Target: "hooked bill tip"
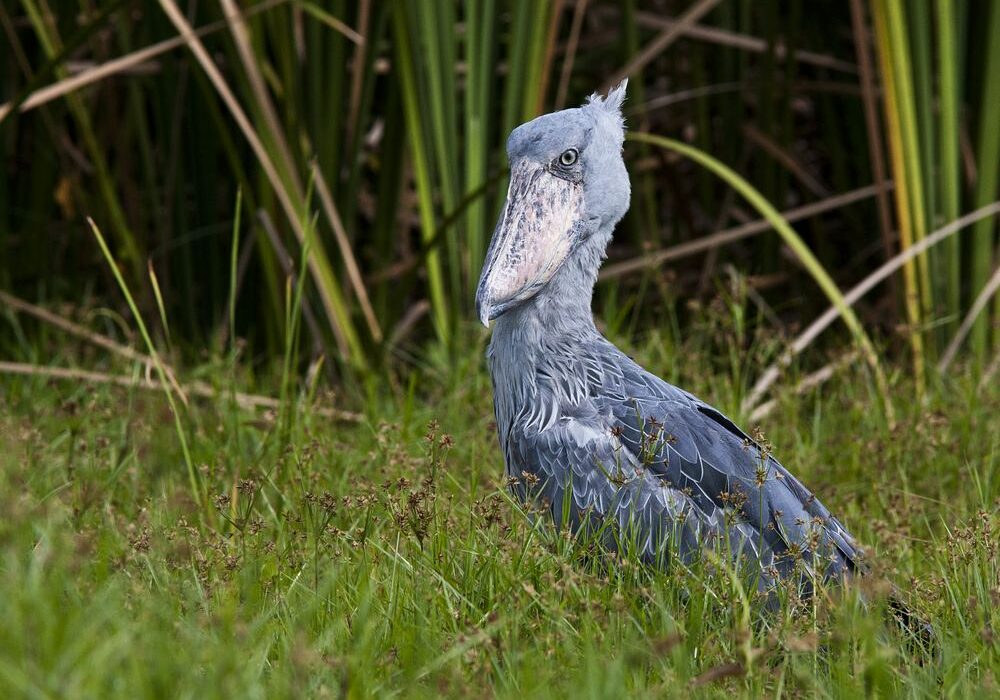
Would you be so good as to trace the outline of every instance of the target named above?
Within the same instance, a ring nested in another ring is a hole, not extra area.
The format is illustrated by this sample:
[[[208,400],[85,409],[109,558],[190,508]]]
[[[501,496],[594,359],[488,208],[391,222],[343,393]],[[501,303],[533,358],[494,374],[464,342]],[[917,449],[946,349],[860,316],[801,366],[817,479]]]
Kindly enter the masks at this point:
[[[486,301],[481,290],[477,295],[476,306],[476,310],[480,321],[484,327],[489,328],[492,306]]]

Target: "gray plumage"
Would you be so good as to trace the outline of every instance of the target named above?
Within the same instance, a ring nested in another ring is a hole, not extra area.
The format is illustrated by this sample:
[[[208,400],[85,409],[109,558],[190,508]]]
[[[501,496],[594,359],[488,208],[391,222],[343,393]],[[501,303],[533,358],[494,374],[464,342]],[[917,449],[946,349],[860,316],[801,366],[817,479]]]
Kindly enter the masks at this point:
[[[477,308],[484,325],[496,319],[488,357],[493,384],[499,439],[513,490],[522,501],[544,504],[556,521],[576,529],[596,527],[630,534],[647,562],[662,562],[673,556],[689,562],[707,548],[728,552],[741,563],[750,562],[761,590],[797,570],[805,587],[813,579],[842,576],[858,567],[859,550],[850,534],[795,477],[725,416],[701,400],[647,372],[599,334],[591,310],[592,290],[614,228],[629,206],[629,179],[621,156],[624,130],[620,109],[625,89],[624,83],[603,99],[595,95],[582,107],[545,115],[515,129],[506,143],[512,174],[507,200],[489,250],[477,293]]]

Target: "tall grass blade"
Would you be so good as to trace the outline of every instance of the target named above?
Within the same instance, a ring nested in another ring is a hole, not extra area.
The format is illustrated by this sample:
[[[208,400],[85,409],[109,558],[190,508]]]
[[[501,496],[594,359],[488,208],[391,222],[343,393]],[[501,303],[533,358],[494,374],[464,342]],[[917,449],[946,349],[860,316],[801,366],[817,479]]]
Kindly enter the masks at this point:
[[[954,236],[957,232],[972,226],[980,221],[995,217],[1000,213],[1000,200],[973,211],[933,232],[923,239],[920,243],[912,245],[884,263],[847,292],[843,297],[846,304],[853,305],[873,288],[919,255]],[[782,357],[763,372],[744,403],[745,410],[749,410],[756,405],[763,395],[780,375],[781,369],[789,364],[792,359],[812,343],[818,335],[840,317],[840,310],[837,305],[832,305],[796,337]]]
[[[973,197],[974,206],[980,206],[996,198],[1000,184],[1000,39],[1000,2],[993,0],[988,21],[986,49],[987,53],[983,66],[983,82],[976,155],[978,176]],[[969,280],[973,290],[985,288],[990,275],[991,265],[1000,249],[995,233],[996,227],[993,221],[982,221],[976,227],[973,234]],[[990,314],[978,318],[972,329],[970,344],[975,355],[981,362],[985,359],[990,338]],[[994,326],[992,338],[996,346],[1000,347],[1000,334]],[[995,319],[1000,319],[1000,305],[994,312]]]
[[[990,301],[1000,289],[1000,264],[998,264],[987,283],[975,299],[962,323],[943,354],[938,364],[938,372],[945,372],[956,356],[961,345],[967,336],[973,325],[986,308]]]
[[[646,66],[684,34],[718,4],[721,0],[698,0],[674,22],[669,25],[655,38],[640,50],[638,54],[630,59],[628,63],[612,75],[604,84],[605,91],[618,84],[625,78],[632,75]]]
[[[311,162],[310,173],[323,210],[333,232],[345,266],[349,280],[356,295],[373,340],[377,343],[382,341],[383,336],[381,328],[373,309],[361,275],[360,269],[329,187],[317,162]]]
[[[456,92],[454,83],[455,47],[454,18],[450,3],[428,3],[422,6],[403,3],[411,16],[409,24],[417,27],[418,50],[414,55],[414,68],[424,79],[426,94],[422,103],[428,112],[429,120],[426,124],[425,138],[431,144],[430,169],[436,175],[437,189],[444,211],[452,211],[458,199],[460,164],[456,133],[457,123],[454,106]],[[462,259],[458,235],[455,230],[451,245],[446,247],[451,293],[464,296]],[[472,272],[466,269],[466,279]]]
[[[239,245],[242,211],[242,189],[238,187],[236,199],[233,224],[231,237],[229,275],[230,281],[228,299],[228,321],[229,341],[233,349],[232,354],[235,359],[236,353],[236,312]]]
[[[887,11],[882,0],[874,0],[873,5],[875,39],[883,80],[883,99],[892,173],[895,184],[895,197],[900,249],[904,252],[915,243],[913,213],[911,205],[913,183],[906,162],[905,141],[902,124],[903,119],[898,102],[897,76],[892,57],[894,49],[888,27]],[[909,261],[904,267],[904,304],[909,325],[907,332],[913,355],[913,366],[918,388],[921,392],[925,382],[925,368],[923,336],[920,330],[922,322],[922,311],[917,266]]]
[[[170,329],[167,317],[166,308],[157,275],[153,266],[152,261],[147,261],[147,269],[156,304],[160,317],[161,324],[163,328],[168,349],[172,346]]]
[[[492,123],[490,119],[492,75],[495,57],[495,4],[493,0],[466,0],[464,5],[466,26],[464,57],[469,68],[464,93],[465,106],[464,127],[465,142],[464,147],[465,169],[464,193],[466,197],[481,187],[487,178],[490,139]],[[488,225],[485,202],[478,197],[466,208],[465,225],[467,254],[464,264],[467,270],[476,270],[484,257]]]
[[[767,219],[800,260],[817,284],[834,305],[850,331],[874,374],[883,403],[887,419],[890,423],[894,422],[894,415],[886,379],[874,347],[857,317],[830,276],[799,236],[788,224],[774,207],[746,180],[730,168],[704,152],[678,141],[642,132],[630,132],[627,137],[631,140],[644,142],[676,152],[696,162],[718,176],[742,195],[763,217]]]
[[[303,228],[302,221],[306,211],[305,204],[291,192],[279,173],[274,161],[205,48],[173,0],[160,0],[160,5],[182,36],[224,102],[249,143],[269,180],[301,245],[304,244],[306,233]],[[342,355],[350,360],[356,367],[363,368],[367,365],[367,358],[355,330],[332,267],[320,242],[316,240],[309,261],[309,267],[324,306],[330,326]]]
[[[421,231],[425,243],[432,238],[435,231],[434,194],[428,148],[425,140],[423,123],[421,117],[423,111],[418,95],[417,79],[406,16],[407,8],[405,3],[397,2],[393,6],[393,22],[395,38],[395,54],[398,65],[397,76],[402,88],[405,116],[409,138],[416,186]],[[426,262],[431,301],[431,313],[438,339],[447,347],[451,343],[451,324],[440,253],[436,250],[430,250]]]
[[[523,109],[523,84],[527,71],[526,63],[530,54],[531,22],[531,8],[544,3],[533,3],[526,0],[513,0],[510,12],[511,16],[510,37],[507,48],[508,71],[504,79],[504,89],[502,105],[501,132],[506,134],[513,130],[521,120]]]
[[[169,405],[174,421],[175,430],[181,447],[193,496],[196,502],[205,506],[198,475],[189,449],[186,431],[181,421],[181,415],[174,398],[174,394],[163,363],[143,320],[133,296],[119,269],[118,265],[96,223],[88,217],[87,221],[104,257],[116,280],[128,304],[147,349],[156,369],[164,395]]]
[[[904,172],[907,178],[913,242],[918,243],[927,234],[927,213],[925,183],[923,175],[924,163],[920,146],[920,139],[909,37],[906,31],[907,23],[902,0],[883,0],[887,5],[887,25],[889,36],[889,56],[893,78],[893,84],[896,94],[894,104],[899,113],[897,121],[900,131]],[[918,286],[922,317],[926,319],[931,313],[931,290],[928,256],[924,255],[917,258]],[[923,368],[918,374],[918,391],[922,390]],[[922,329],[916,328],[911,332],[922,333]]]
[[[858,63],[868,147],[872,173],[876,182],[884,182],[886,178],[883,140],[878,115],[878,100],[876,92],[875,73],[871,54],[870,35],[862,0],[850,0],[851,14],[855,48]],[[885,258],[893,256],[896,247],[891,218],[891,208],[888,189],[878,191],[877,200],[877,209],[879,225]],[[893,298],[898,298],[895,287],[895,278],[893,278]],[[957,210],[953,218],[957,217]]]
[[[142,66],[156,58],[184,45],[185,41],[183,37],[172,37],[131,52],[114,59],[88,67],[73,74],[63,77],[51,84],[33,91],[21,102],[14,100],[0,104],[0,124],[14,111],[23,114],[108,78],[123,74]],[[290,1],[288,0],[265,0],[244,11],[245,17],[253,16]],[[201,38],[224,29],[229,25],[223,20],[206,24],[194,30],[195,35]]]
[[[528,34],[529,41],[524,79],[522,80],[521,121],[527,121],[541,114],[545,88],[548,83],[548,79],[543,79],[542,71],[552,67],[544,60],[546,53],[546,39],[549,35],[550,18],[554,12],[552,4],[548,2],[528,3],[530,32]],[[516,45],[511,47],[512,52],[517,50]],[[507,94],[504,99],[511,99],[511,95]]]
[[[958,73],[956,39],[956,13],[951,0],[935,0],[935,26],[937,34],[938,76],[940,123],[938,134],[937,169],[941,190],[941,216],[947,221],[957,219],[961,203],[961,178],[959,156],[959,114],[961,106],[961,96],[958,84]],[[943,299],[938,300],[949,317],[954,319],[947,327],[954,332],[961,309],[961,250],[958,238],[950,238],[942,247],[944,287]]]

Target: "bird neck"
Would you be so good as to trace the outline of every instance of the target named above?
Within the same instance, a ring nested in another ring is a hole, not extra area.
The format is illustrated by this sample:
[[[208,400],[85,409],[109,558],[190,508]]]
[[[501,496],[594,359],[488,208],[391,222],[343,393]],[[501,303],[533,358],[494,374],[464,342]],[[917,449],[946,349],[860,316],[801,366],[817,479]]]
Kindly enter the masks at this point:
[[[498,318],[495,324],[492,339],[487,353],[493,382],[496,416],[502,444],[506,444],[508,432],[520,415],[538,405],[544,390],[542,376],[571,377],[579,373],[579,358],[590,353],[601,337],[594,324],[591,302],[598,269],[610,234],[611,226],[607,232],[599,232],[583,243],[536,296]]]

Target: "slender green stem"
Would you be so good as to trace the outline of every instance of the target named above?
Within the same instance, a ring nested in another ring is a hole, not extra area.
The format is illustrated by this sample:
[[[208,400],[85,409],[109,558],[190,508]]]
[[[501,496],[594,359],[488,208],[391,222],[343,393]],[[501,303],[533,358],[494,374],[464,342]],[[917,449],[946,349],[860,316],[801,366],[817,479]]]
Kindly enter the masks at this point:
[[[418,199],[418,205],[423,241],[428,241],[433,237],[435,229],[434,206],[433,202],[434,190],[431,176],[429,156],[421,119],[421,106],[417,92],[416,77],[405,14],[406,8],[403,3],[396,2],[393,13],[396,47],[396,55],[399,66],[398,75],[403,91],[404,111],[409,135]],[[427,270],[431,301],[431,312],[438,338],[446,346],[450,346],[451,336],[448,305],[444,284],[440,253],[433,249],[427,255]]]
[[[186,431],[181,421],[180,413],[163,364],[128,286],[123,277],[117,263],[97,225],[92,219],[88,218],[88,223],[105,259],[125,297],[147,349],[148,354],[152,357],[165,397],[170,407],[186,466],[192,494],[196,502],[205,506],[198,475],[189,449]]]
[[[1000,182],[1000,38],[1000,2],[994,0],[991,5],[987,37],[987,54],[984,64],[982,95],[980,110],[978,142],[976,157],[978,176],[973,197],[974,205],[980,206],[996,199]],[[999,246],[995,246],[995,222],[984,221],[977,224],[973,232],[971,264],[969,277],[972,290],[984,289],[991,274],[991,265]],[[977,358],[981,361],[985,358],[989,342],[990,314],[984,314],[978,318],[972,329],[970,343]],[[994,327],[993,338],[995,345],[1000,345],[1000,335]],[[996,318],[1000,318],[1000,304],[994,309]]]
[[[904,172],[908,182],[910,198],[911,220],[914,242],[918,242],[925,237],[927,229],[927,217],[919,133],[917,120],[911,56],[906,28],[906,17],[901,0],[885,0],[887,4],[887,25],[890,37],[891,50],[889,56],[894,72],[896,96],[896,105],[899,111],[899,124],[902,141]],[[931,314],[931,290],[928,260],[925,254],[917,258],[919,300],[923,318]],[[918,328],[912,332],[923,332]]]
[[[739,193],[765,218],[769,221],[783,240],[793,251],[820,288],[836,307],[870,366],[876,379],[888,420],[894,422],[894,415],[886,379],[873,345],[854,312],[845,301],[841,292],[830,276],[805,243],[764,196],[745,179],[726,165],[702,151],[679,141],[643,132],[629,132],[628,139],[647,143],[676,152],[696,162],[722,179]]]
[[[900,249],[904,251],[915,243],[913,216],[911,204],[912,185],[905,162],[906,158],[901,115],[898,102],[897,78],[892,59],[893,47],[889,33],[886,9],[882,0],[877,0],[873,5],[876,44],[883,77],[883,100],[892,172],[895,185],[895,198],[900,245]],[[911,261],[904,268],[904,304],[909,324],[907,334],[913,353],[914,375],[916,379],[918,393],[922,394],[925,380],[924,342],[920,330],[922,318],[917,268]]]
[[[940,128],[938,132],[938,177],[941,187],[941,214],[946,221],[957,219],[960,210],[959,115],[961,97],[958,91],[955,36],[955,13],[951,0],[935,0],[936,17],[940,121]],[[958,238],[951,238],[943,245],[940,256],[945,261],[943,267],[945,286],[943,305],[947,315],[953,319],[948,327],[952,333],[957,328],[958,318],[961,312],[960,286],[961,282],[961,250]]]

